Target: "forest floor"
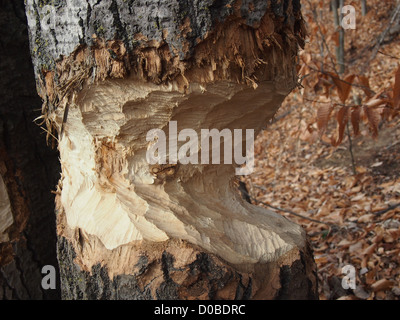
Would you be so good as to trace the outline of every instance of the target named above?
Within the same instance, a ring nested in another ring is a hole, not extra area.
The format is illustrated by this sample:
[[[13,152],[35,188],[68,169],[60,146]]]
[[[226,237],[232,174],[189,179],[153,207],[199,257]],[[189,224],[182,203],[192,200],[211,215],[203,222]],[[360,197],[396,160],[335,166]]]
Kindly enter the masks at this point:
[[[332,146],[330,136],[334,135],[336,130],[335,119],[331,120],[327,130],[321,137],[318,133],[317,123],[318,93],[316,89],[308,87],[297,89],[287,97],[275,118],[259,135],[255,143],[255,172],[244,179],[254,204],[266,207],[282,214],[289,219],[303,226],[310,238],[318,270],[320,299],[400,300],[400,116],[379,122],[379,136],[374,140],[367,125],[361,127],[359,136],[345,134],[342,143],[336,147]],[[390,23],[396,2],[369,0],[370,11],[366,17],[362,17],[358,1],[353,1],[357,15],[357,30],[345,30],[347,73],[362,74],[368,78],[372,89],[377,92],[392,88],[400,61],[400,37],[396,30],[388,32],[379,46],[379,51],[371,61],[371,52]],[[333,42],[334,36],[326,30],[334,30],[333,22],[331,28],[328,22],[332,14],[327,1],[303,1],[303,13],[308,24],[311,38],[302,54],[310,54],[314,60],[323,55],[320,50],[322,37],[318,37],[318,31],[311,10],[311,5],[317,5],[319,17],[323,22],[325,42]],[[346,289],[342,288],[342,279],[346,276],[342,268],[347,265],[355,267],[356,289]],[[329,63],[330,56],[327,52],[321,60]],[[354,174],[350,149],[350,141],[354,160]]]

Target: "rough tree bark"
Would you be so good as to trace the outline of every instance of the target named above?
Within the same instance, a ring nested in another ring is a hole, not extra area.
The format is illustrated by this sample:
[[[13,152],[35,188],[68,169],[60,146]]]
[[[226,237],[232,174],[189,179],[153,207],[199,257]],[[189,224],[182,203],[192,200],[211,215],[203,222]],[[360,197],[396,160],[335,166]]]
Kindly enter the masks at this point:
[[[41,101],[36,92],[34,73],[30,55],[27,25],[23,1],[0,1],[0,90],[1,94],[0,107],[0,299],[56,299],[60,297],[59,290],[43,290],[41,284],[42,277],[41,270],[44,265],[52,265],[57,267],[54,198],[50,191],[54,190],[60,177],[60,166],[57,152],[46,145],[42,131],[33,121],[40,113]]]
[[[193,164],[151,165],[146,161],[146,153],[151,144],[145,138],[150,129],[161,129],[173,136],[169,121],[177,121],[178,131],[189,127],[199,134],[201,129],[254,129],[257,134],[275,113],[283,99],[297,85],[296,62],[298,48],[304,45],[305,31],[299,0],[256,0],[130,1],[116,0],[88,1],[26,0],[26,10],[30,33],[31,51],[39,94],[43,100],[43,120],[47,127],[49,140],[57,138],[62,171],[56,198],[58,249],[63,299],[317,299],[315,266],[305,233],[301,228],[279,215],[244,202],[236,190],[234,165]]]

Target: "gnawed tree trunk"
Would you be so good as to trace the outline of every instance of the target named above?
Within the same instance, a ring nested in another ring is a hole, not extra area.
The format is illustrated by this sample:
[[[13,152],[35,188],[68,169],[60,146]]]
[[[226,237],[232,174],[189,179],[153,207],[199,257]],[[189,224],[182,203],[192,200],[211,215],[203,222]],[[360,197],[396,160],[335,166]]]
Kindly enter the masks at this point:
[[[299,1],[175,1],[39,1],[27,0],[26,9],[30,30],[31,51],[36,73],[39,94],[43,99],[43,118],[49,131],[48,139],[57,136],[62,170],[56,201],[57,207],[58,255],[60,267],[63,299],[242,299],[317,298],[315,267],[304,230],[281,216],[243,201],[237,191],[234,165],[193,164],[150,165],[145,155],[151,144],[145,138],[150,129],[161,129],[172,136],[172,121],[176,121],[178,132],[189,127],[199,134],[201,129],[254,129],[256,134],[275,113],[283,99],[296,85],[296,62],[298,47],[303,45],[305,34]],[[178,142],[178,151],[184,142]]]
[[[42,131],[33,121],[40,113],[41,101],[36,92],[34,73],[30,56],[28,34],[23,0],[15,1],[0,1],[0,89],[1,94],[0,107],[0,300],[7,299],[55,299],[60,297],[60,290],[44,290],[41,285],[42,277],[41,271],[43,266],[50,265],[57,267],[55,222],[54,209],[54,197],[51,193],[60,177],[60,165],[58,159],[58,153],[47,146]]]

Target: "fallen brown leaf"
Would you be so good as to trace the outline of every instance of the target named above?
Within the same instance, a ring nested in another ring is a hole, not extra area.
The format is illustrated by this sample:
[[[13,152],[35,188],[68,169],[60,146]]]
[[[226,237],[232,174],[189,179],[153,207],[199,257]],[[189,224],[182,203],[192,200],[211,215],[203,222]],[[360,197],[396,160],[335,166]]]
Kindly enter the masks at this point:
[[[394,281],[385,279],[382,279],[378,281],[371,285],[371,289],[375,292],[388,290],[389,289],[394,285]]]

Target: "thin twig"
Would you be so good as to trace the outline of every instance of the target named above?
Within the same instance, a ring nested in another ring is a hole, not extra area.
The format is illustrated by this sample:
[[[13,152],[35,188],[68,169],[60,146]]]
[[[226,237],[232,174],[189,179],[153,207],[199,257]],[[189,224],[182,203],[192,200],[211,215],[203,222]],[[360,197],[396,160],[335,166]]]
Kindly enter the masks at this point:
[[[328,55],[331,61],[332,65],[333,68],[336,74],[338,74],[338,71],[337,71],[335,62],[333,60],[332,56],[333,56],[328,45],[326,41],[325,36],[322,31],[322,29],[319,23],[317,14],[315,6],[312,5],[310,0],[308,2],[311,8],[311,10],[313,14],[314,20],[317,26],[319,32],[321,36],[323,43],[325,46],[328,52]]]
[[[256,199],[250,195],[249,194],[248,192],[241,190],[241,191],[253,201],[257,203],[263,204],[265,206],[273,209],[279,211],[291,214],[300,218],[314,222],[319,224],[323,224],[328,226],[331,227],[336,227],[336,225],[332,223],[326,222],[325,222],[308,217],[302,215],[294,212],[290,210],[274,206],[260,200]],[[264,190],[264,188],[260,186],[254,185],[254,187]]]
[[[374,48],[374,50],[370,57],[368,61],[368,63],[373,60],[376,56],[383,41],[390,29],[394,22],[395,22],[396,18],[400,11],[400,5],[399,3],[394,11],[389,24],[382,34],[380,36],[377,43]]]
[[[387,56],[394,59],[400,60],[400,58],[397,57],[386,53],[381,51],[380,49],[378,52],[379,53],[383,55]]]
[[[358,107],[360,105],[351,105],[343,104],[335,101],[331,101],[333,102],[332,104],[336,106],[346,107],[350,108],[354,107]],[[325,104],[326,102],[315,100],[310,99],[306,98],[303,98],[304,101],[309,101],[309,102]]]
[[[400,203],[396,203],[398,204],[390,205],[389,204],[388,208],[375,212],[372,213],[375,215],[381,215],[387,212],[395,209],[399,207],[400,207]]]
[[[400,141],[398,141],[393,143],[392,143],[388,146],[386,148],[387,150],[393,147],[393,146],[397,146],[395,145],[400,144]]]
[[[387,33],[390,29],[396,18],[399,12],[400,7],[400,3],[394,11],[388,26],[381,34],[378,39],[375,45],[368,45],[366,46],[358,53],[357,58],[353,59],[352,60],[349,64],[349,65],[353,65],[359,61],[358,57],[363,56],[367,52],[365,51],[369,51],[373,50],[371,56],[367,59],[365,63],[359,66],[359,67],[363,73],[365,69],[376,56],[378,52],[384,54],[379,50]],[[394,58],[398,59],[399,58],[393,57]]]
[[[270,123],[271,124],[275,123],[281,120],[292,113],[293,110],[289,110],[280,115],[272,119]]]
[[[344,80],[339,77],[334,76],[332,73],[325,72],[312,67],[310,65],[306,64],[308,68],[316,72],[318,72],[329,76],[342,82],[343,83],[356,87],[362,88],[368,90],[371,94],[375,95],[376,93],[375,91],[368,87],[360,84],[352,83],[349,82]]]
[[[333,105],[338,106],[352,108],[360,107],[363,105],[359,104],[355,104],[349,105],[340,103],[336,101],[333,101]],[[326,102],[315,100],[310,99],[306,98],[303,98],[304,101],[307,101],[315,103],[325,104]],[[383,106],[379,106],[379,108],[391,110],[396,110],[396,109],[387,105],[381,105]]]
[[[331,227],[332,226],[334,226],[334,224],[326,222],[325,222],[301,215],[290,210],[277,207],[270,205],[262,201],[252,198],[253,200],[264,205],[275,210],[276,210],[290,214],[298,217],[304,219],[317,223],[327,225]]]

